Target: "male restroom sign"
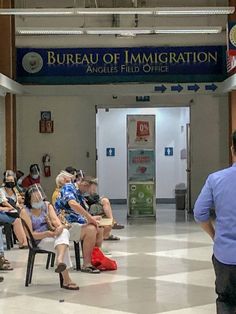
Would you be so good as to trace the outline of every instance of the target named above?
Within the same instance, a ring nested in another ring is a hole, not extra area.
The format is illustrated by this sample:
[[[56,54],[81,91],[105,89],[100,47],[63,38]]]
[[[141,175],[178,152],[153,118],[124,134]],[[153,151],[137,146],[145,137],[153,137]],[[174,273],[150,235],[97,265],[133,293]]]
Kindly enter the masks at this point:
[[[114,157],[115,155],[115,148],[109,148],[111,147],[107,148],[106,149],[106,156],[109,157]]]
[[[165,147],[165,153],[164,151],[165,155],[166,156],[173,156],[173,147]]]

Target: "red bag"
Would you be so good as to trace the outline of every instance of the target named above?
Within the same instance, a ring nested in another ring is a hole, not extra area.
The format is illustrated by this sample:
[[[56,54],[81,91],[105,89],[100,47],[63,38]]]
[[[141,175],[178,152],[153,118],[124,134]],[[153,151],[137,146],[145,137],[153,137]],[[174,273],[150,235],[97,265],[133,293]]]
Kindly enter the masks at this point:
[[[102,252],[98,247],[94,247],[92,254],[91,262],[93,266],[94,266],[98,269],[102,271],[109,270],[115,270],[117,269],[117,265],[116,261],[112,260],[105,256]]]

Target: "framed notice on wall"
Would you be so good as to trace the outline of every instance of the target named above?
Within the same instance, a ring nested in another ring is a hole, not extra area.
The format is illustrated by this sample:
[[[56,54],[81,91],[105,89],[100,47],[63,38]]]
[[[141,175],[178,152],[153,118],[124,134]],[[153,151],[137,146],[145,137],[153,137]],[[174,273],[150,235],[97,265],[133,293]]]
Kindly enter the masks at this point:
[[[133,216],[142,216],[153,215],[153,209],[155,201],[154,194],[155,196],[154,189],[154,183],[152,182],[138,182],[134,183],[129,183],[129,203],[130,215]]]
[[[151,115],[129,115],[127,116],[128,122],[127,121],[128,127],[128,148],[153,148],[155,145],[155,141],[154,143],[155,137],[154,131],[155,129],[155,116]]]
[[[153,150],[149,150],[145,149],[144,150],[138,149],[137,150],[133,149],[128,151],[128,180],[131,181],[150,181],[150,180],[154,181],[155,173],[155,153]]]

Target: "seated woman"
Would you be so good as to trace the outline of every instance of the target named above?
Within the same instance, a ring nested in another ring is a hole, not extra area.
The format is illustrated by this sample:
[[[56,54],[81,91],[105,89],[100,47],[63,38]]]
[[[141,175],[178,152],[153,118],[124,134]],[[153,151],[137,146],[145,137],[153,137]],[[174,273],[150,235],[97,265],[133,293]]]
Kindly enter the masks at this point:
[[[60,221],[57,216],[53,207],[50,203],[45,201],[45,195],[41,187],[35,184],[28,188],[25,194],[25,208],[21,212],[21,218],[25,221],[29,228],[39,248],[45,250],[56,253],[57,257],[56,261],[57,267],[54,271],[62,274],[63,278],[63,283],[62,288],[70,290],[79,290],[79,288],[71,279],[69,274],[68,269],[72,267],[69,250],[69,239],[70,235],[68,230],[63,227]],[[49,230],[48,220],[50,220],[51,225],[54,227],[54,231]]]
[[[8,169],[4,174],[3,185],[0,189],[0,222],[5,223],[9,223],[13,225],[14,232],[19,242],[19,248],[23,249],[27,247],[27,240],[21,221],[18,217],[19,217],[18,213],[22,207],[22,200],[20,196],[15,189],[16,182],[16,178],[14,172]]]

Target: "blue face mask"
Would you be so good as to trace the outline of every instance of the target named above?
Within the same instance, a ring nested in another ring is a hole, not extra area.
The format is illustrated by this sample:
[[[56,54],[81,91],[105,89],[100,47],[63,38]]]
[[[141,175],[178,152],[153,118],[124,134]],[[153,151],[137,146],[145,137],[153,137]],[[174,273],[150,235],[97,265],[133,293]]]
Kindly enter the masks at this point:
[[[31,204],[32,208],[36,209],[40,209],[44,207],[44,201],[41,201],[37,202],[32,202]]]

